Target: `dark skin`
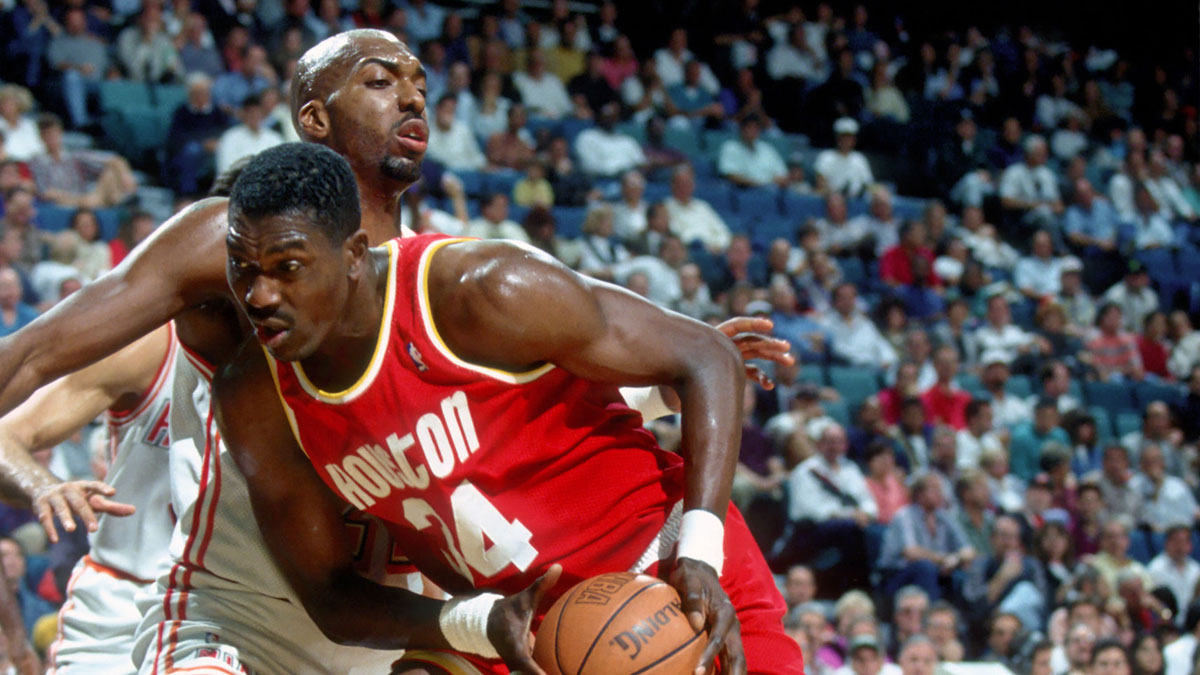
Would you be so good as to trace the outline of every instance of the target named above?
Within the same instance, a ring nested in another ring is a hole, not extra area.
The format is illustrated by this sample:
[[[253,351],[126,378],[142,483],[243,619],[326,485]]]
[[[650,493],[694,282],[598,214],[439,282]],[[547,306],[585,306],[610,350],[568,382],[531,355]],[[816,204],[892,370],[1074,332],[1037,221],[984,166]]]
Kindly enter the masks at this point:
[[[10,659],[19,675],[35,675],[41,671],[37,656],[27,639],[20,608],[10,588],[9,581],[0,567],[0,629],[7,641]]]
[[[37,388],[119,350],[174,317],[181,342],[217,366],[229,361],[247,331],[234,308],[225,279],[225,237],[227,233],[227,199],[215,198],[199,202],[168,221],[116,269],[71,296],[25,329],[0,341],[0,413],[11,411]],[[338,36],[345,44],[314,59],[310,65],[320,73],[314,80],[312,97],[297,100],[297,125],[305,140],[324,144],[350,159],[359,186],[363,229],[375,244],[403,234],[396,221],[400,196],[413,180],[382,171],[382,164],[419,164],[424,149],[398,139],[399,126],[425,117],[423,72],[406,47],[387,34],[374,31],[352,31]],[[739,334],[738,343],[749,358],[789,359],[786,343],[748,333],[770,331],[770,322],[736,319],[724,326],[727,335]],[[103,487],[64,483],[56,499],[84,515],[87,509],[114,513]]]
[[[432,255],[429,270],[429,299],[433,320],[448,348],[466,361],[518,373],[549,362],[587,380],[617,384],[657,384],[675,387],[682,401],[686,483],[683,507],[704,509],[724,518],[740,439],[742,364],[736,348],[709,326],[664,311],[626,291],[579,276],[544,255],[506,243],[480,241],[447,245]],[[256,517],[271,549],[317,625],[335,640],[390,649],[442,645],[433,605],[423,600],[401,609],[402,590],[384,591],[350,573],[344,546],[329,546],[341,500],[312,495],[329,492],[295,441],[262,358],[252,346],[216,379],[217,415],[227,444],[249,482]],[[269,346],[276,359],[299,360],[314,383],[325,390],[338,390],[358,380],[374,349],[383,308],[386,252],[368,249],[368,237],[359,230],[338,247],[301,217],[277,216],[255,220],[236,218],[228,239],[230,284],[244,311],[260,325],[287,331]],[[706,673],[720,653],[726,673],[746,673],[736,614],[712,567],[696,560],[680,559],[670,577],[696,630],[707,627],[711,638],[696,672]],[[507,609],[506,620],[492,613],[488,636],[510,668],[535,675],[544,672],[532,661],[527,616]],[[516,598],[530,609],[558,574],[553,570]],[[320,534],[280,526],[286,522],[325,523]],[[433,628],[410,623],[415,619],[432,623]],[[402,515],[396,513],[395,524],[405,527]]]

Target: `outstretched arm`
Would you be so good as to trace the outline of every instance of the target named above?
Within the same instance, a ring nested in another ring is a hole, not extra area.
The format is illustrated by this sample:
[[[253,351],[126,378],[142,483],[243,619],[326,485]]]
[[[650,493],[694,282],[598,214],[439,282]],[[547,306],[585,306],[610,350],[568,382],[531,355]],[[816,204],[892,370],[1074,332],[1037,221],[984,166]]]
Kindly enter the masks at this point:
[[[37,389],[59,377],[97,361],[161,325],[186,308],[229,294],[224,274],[224,250],[226,200],[210,199],[199,203],[172,218],[122,264],[74,294],[18,332],[0,340],[0,415],[11,411]]]
[[[429,298],[434,321],[446,345],[464,360],[512,371],[524,371],[548,362],[588,380],[616,384],[673,385],[682,401],[682,426],[686,481],[684,504],[685,512],[705,512],[724,520],[740,443],[744,373],[740,354],[729,339],[706,324],[664,310],[623,289],[582,277],[540,252],[500,242],[467,242],[447,245],[435,252],[430,263]],[[672,579],[697,630],[707,621],[712,635],[700,667],[706,669],[723,648],[727,672],[740,673],[745,669],[732,606],[718,582],[721,551],[715,551],[716,560],[681,556]]]
[[[24,506],[32,506],[51,541],[57,541],[58,535],[53,521],[56,515],[68,532],[75,529],[74,514],[78,514],[90,532],[97,526],[95,510],[124,516],[133,513],[133,507],[107,500],[114,494],[114,489],[99,481],[60,481],[31,457],[33,451],[63,442],[109,408],[127,403],[136,404],[138,397],[152,385],[169,344],[170,327],[163,326],[124,349],[84,369],[66,376],[39,390],[16,410],[0,419],[0,494]]]

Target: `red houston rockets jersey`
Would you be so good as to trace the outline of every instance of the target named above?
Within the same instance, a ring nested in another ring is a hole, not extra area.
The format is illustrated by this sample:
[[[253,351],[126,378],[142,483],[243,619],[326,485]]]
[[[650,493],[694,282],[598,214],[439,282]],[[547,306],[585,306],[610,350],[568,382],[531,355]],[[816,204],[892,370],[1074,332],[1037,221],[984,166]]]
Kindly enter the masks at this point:
[[[682,460],[662,449],[642,426],[641,415],[625,406],[616,387],[585,381],[549,364],[520,374],[467,363],[448,351],[431,320],[426,287],[429,261],[439,248],[461,241],[434,234],[388,241],[389,277],[380,333],[370,364],[356,384],[341,392],[322,392],[308,380],[301,365],[268,359],[296,437],[323,480],[352,505],[384,520],[402,550],[418,568],[449,592],[460,593],[476,588],[511,593],[525,588],[553,562],[564,564],[559,590],[602,572],[625,570],[658,545],[660,531],[683,492]]]

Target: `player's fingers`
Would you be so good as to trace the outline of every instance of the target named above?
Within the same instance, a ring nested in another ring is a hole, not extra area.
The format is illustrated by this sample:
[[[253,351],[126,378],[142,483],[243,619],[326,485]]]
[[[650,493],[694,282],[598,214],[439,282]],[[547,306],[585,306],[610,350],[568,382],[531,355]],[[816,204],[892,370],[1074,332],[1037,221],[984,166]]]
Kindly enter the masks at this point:
[[[727,320],[718,325],[716,328],[729,337],[733,337],[739,333],[750,332],[770,332],[773,328],[773,322],[769,319],[739,316]]]
[[[699,668],[703,668],[705,672],[712,666],[717,655],[724,652],[730,635],[731,629],[735,627],[737,622],[735,614],[731,605],[727,603],[718,608],[713,619],[712,626],[709,632],[709,640],[700,662]]]
[[[562,573],[562,566],[559,564],[553,564],[534,584],[530,610],[534,612],[539,605],[544,594],[556,585]]]
[[[106,499],[98,495],[92,495],[88,500],[89,504],[94,511],[100,512],[122,517],[133,515],[136,511],[136,507],[133,505]]]
[[[76,524],[72,510],[67,501],[61,493],[57,493],[48,497],[49,502],[62,526],[63,529],[68,532],[72,532],[76,529]]]
[[[752,365],[747,365],[745,368],[746,376],[755,382],[765,390],[769,391],[774,388],[774,383],[768,375],[761,369]]]
[[[67,501],[71,508],[80,518],[89,532],[95,531],[98,526],[98,520],[90,505],[88,500],[78,491],[72,489],[68,489],[64,491],[63,497]]]
[[[112,496],[116,494],[115,488],[101,481],[87,481],[79,483],[81,488],[87,492],[101,494],[105,496]]]
[[[686,586],[681,596],[681,606],[693,629],[698,632],[704,629],[708,612],[708,595],[702,583],[690,580],[685,582]]]
[[[743,645],[740,634],[740,623],[735,618],[733,628],[726,634],[725,647],[722,652],[722,659],[721,659],[723,675],[746,675],[748,669]]]
[[[521,658],[517,659],[517,667],[514,672],[518,672],[522,675],[546,675],[545,671],[529,656],[526,656]]]
[[[36,507],[37,518],[46,533],[48,538],[51,543],[58,543],[58,538],[57,529],[55,522],[54,510],[47,500],[38,500]]]

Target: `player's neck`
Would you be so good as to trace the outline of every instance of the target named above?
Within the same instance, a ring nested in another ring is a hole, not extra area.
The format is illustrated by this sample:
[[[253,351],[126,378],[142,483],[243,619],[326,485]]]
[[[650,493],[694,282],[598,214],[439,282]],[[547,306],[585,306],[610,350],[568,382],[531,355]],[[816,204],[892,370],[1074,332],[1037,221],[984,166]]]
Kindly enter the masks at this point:
[[[376,184],[358,177],[362,218],[360,223],[369,236],[371,245],[377,246],[388,240],[411,233],[402,231],[401,222],[401,196],[408,186],[397,189],[397,184],[393,181],[386,181],[382,184]]]
[[[369,254],[371,263],[361,280],[352,286],[345,311],[333,330],[311,356],[301,361],[305,374],[314,385],[325,391],[341,391],[353,385],[368,368],[381,335],[389,275],[389,252],[385,247],[371,249]]]

